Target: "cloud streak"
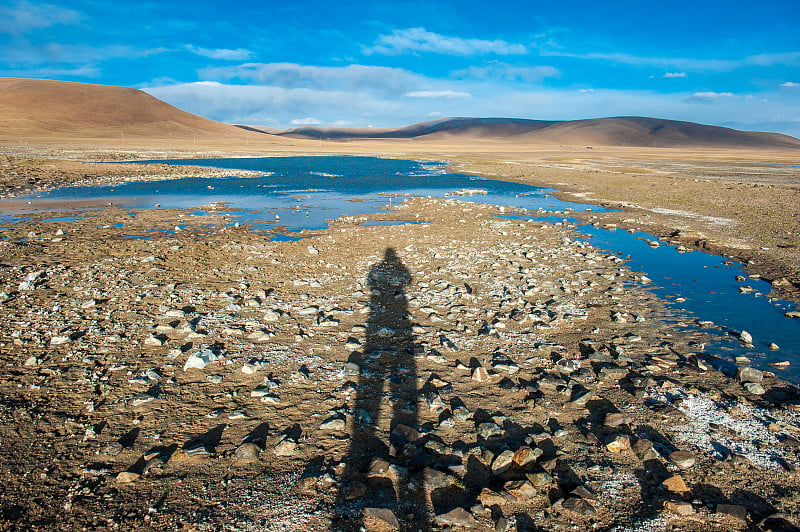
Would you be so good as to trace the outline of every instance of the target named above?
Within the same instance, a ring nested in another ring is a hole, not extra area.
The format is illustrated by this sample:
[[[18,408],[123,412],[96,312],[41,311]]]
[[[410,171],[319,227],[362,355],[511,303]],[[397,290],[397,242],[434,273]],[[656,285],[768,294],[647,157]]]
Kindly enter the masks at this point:
[[[524,45],[511,43],[498,39],[493,40],[471,39],[442,35],[428,31],[422,27],[394,30],[391,34],[379,36],[374,45],[363,49],[364,54],[396,55],[428,53],[461,56],[468,56],[494,54],[499,55],[515,55],[524,54],[529,52]]]
[[[772,53],[767,53],[752,55],[737,59],[710,59],[640,56],[623,53],[601,53],[597,52],[583,53],[575,53],[566,51],[548,50],[541,50],[540,55],[548,57],[562,57],[605,62],[640,67],[648,67],[669,68],[692,72],[728,72],[747,67],[792,66],[800,65],[800,52]]]
[[[38,30],[58,25],[70,25],[80,23],[82,16],[76,11],[49,4],[36,4],[26,1],[20,1],[12,5],[0,6],[0,34],[5,33],[13,35],[21,35],[34,30]]]
[[[185,49],[199,56],[215,59],[233,61],[244,61],[251,58],[254,54],[252,51],[242,48],[232,49],[211,49],[200,47],[196,47],[192,45],[187,45]]]

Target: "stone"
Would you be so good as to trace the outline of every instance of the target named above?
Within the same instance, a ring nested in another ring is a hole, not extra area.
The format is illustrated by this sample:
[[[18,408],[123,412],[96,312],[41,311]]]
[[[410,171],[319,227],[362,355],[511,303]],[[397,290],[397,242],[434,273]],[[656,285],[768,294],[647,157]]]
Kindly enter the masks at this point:
[[[287,438],[282,440],[275,446],[274,451],[275,455],[280,457],[291,456],[295,454],[297,443],[292,440]]]
[[[540,487],[550,485],[553,481],[553,477],[549,473],[543,472],[539,472],[537,473],[527,473],[525,476],[531,483],[534,487]]]
[[[151,394],[145,393],[140,393],[131,398],[131,404],[133,407],[137,407],[143,404],[145,404],[155,400],[157,398]]]
[[[800,311],[789,311],[784,314],[785,318],[796,319],[800,318]]]
[[[488,373],[486,369],[481,366],[478,366],[472,370],[471,378],[476,381],[481,383],[488,382],[490,378]]]
[[[743,329],[738,336],[740,343],[747,345],[752,345],[753,340],[752,335],[748,332],[744,330]]]
[[[353,482],[344,486],[343,495],[346,500],[352,500],[363,497],[366,493],[367,489],[366,485],[360,482]]]
[[[466,528],[472,528],[478,526],[478,524],[473,515],[463,508],[455,508],[449,512],[435,516],[434,520],[437,524],[442,525],[458,526]]]
[[[71,340],[70,336],[55,336],[50,339],[50,345],[54,346],[66,344],[70,342],[71,342]]]
[[[569,497],[561,503],[562,508],[581,514],[581,515],[592,516],[596,515],[596,509],[587,501],[581,498],[575,497]]]
[[[643,462],[650,460],[658,459],[658,455],[653,447],[653,442],[647,439],[641,438],[636,440],[632,446],[632,449],[639,460]]]
[[[380,458],[376,457],[371,460],[368,470],[367,475],[369,477],[380,477],[385,476],[391,464],[387,460]]]
[[[579,497],[583,499],[593,500],[597,501],[597,497],[583,485],[577,487],[570,492],[571,495]]]
[[[129,483],[134,481],[140,478],[141,474],[128,471],[124,471],[119,473],[116,477],[116,482],[121,483]]]
[[[780,350],[780,348],[776,343],[772,342],[768,344],[768,349],[772,351],[776,351]]]
[[[670,453],[667,457],[668,461],[680,469],[683,470],[690,468],[695,465],[695,456],[692,452],[688,451],[679,451],[681,450]]]
[[[317,488],[318,483],[318,479],[314,477],[300,477],[295,484],[295,488],[298,492],[303,493],[310,494],[315,492]]]
[[[743,506],[739,505],[725,504],[718,504],[716,508],[716,513],[719,514],[727,515],[736,519],[743,522],[747,522],[747,509]]]
[[[427,491],[431,491],[449,486],[453,484],[455,477],[449,474],[427,466],[420,474],[418,478],[418,482],[421,482],[421,486]]]
[[[483,506],[488,507],[505,504],[507,501],[505,497],[499,493],[490,489],[489,487],[483,488],[478,496],[478,500],[480,501]]]
[[[669,491],[680,494],[687,493],[691,491],[683,479],[680,475],[675,475],[663,481],[662,486]]]
[[[383,508],[365,507],[362,514],[366,517],[374,517],[384,522],[394,529],[400,530],[400,524],[394,513],[389,508]]]
[[[400,437],[412,442],[419,440],[422,437],[418,430],[403,424],[399,424],[394,427],[392,434]]]
[[[494,460],[491,467],[492,473],[496,475],[499,475],[507,471],[511,468],[514,463],[513,459],[515,453],[509,450],[505,450],[497,456]]]
[[[507,482],[503,486],[504,490],[519,499],[530,499],[536,496],[537,492],[536,488],[532,484],[532,483],[526,480],[516,480]]]
[[[189,356],[184,366],[184,372],[192,368],[201,369],[205,368],[210,363],[215,361],[219,358],[211,349],[205,348]]]
[[[345,432],[347,429],[346,424],[346,420],[339,418],[332,418],[327,420],[320,425],[320,429],[325,430],[332,431]]]
[[[254,443],[250,442],[246,442],[237,447],[234,452],[234,456],[238,458],[248,459],[251,460],[258,459],[261,449],[259,446]]]
[[[751,367],[739,367],[736,372],[736,377],[739,382],[744,383],[750,382],[755,383],[760,383],[763,379],[764,376],[762,371]]]
[[[633,422],[633,418],[630,414],[622,413],[607,413],[604,420],[604,425],[608,427],[618,427],[622,425],[626,425]]]
[[[503,433],[503,429],[495,423],[491,422],[480,423],[477,427],[477,434],[484,439],[488,439],[495,436],[501,436]]]
[[[751,382],[747,382],[742,385],[747,391],[755,395],[764,395],[766,392],[764,388],[760,384]]]
[[[631,440],[629,436],[623,435],[617,435],[610,441],[606,444],[606,448],[610,451],[614,453],[619,453],[623,451],[631,448]]]
[[[671,500],[667,500],[663,502],[664,509],[669,512],[675,514],[682,516],[687,516],[691,515],[695,513],[694,509],[690,503],[682,501]]]
[[[535,449],[528,446],[522,446],[514,452],[513,461],[521,468],[533,462],[543,454],[543,451],[537,447]]]
[[[629,371],[624,368],[616,367],[605,367],[600,370],[599,376],[601,380],[620,380],[626,376]]]

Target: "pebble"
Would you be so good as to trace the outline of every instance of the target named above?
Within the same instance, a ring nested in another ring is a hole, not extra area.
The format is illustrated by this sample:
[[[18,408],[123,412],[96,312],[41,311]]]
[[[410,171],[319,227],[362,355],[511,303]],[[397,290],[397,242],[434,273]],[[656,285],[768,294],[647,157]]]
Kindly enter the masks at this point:
[[[514,459],[515,453],[509,450],[505,450],[496,457],[492,464],[491,469],[493,474],[499,475],[509,470],[514,463]]]
[[[289,438],[283,439],[276,445],[274,449],[274,453],[276,456],[283,457],[290,456],[294,455],[297,447],[297,443]]]
[[[624,413],[607,413],[604,420],[604,425],[608,427],[618,427],[622,425],[628,425],[633,422],[633,418],[630,414]]]

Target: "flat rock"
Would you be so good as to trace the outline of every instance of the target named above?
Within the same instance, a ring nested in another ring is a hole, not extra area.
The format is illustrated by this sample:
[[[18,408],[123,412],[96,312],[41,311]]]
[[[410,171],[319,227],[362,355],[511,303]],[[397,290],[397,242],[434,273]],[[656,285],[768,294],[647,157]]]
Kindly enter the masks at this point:
[[[463,508],[455,508],[449,512],[435,516],[434,520],[438,524],[443,525],[458,526],[468,528],[472,528],[478,526],[478,524],[473,515]]]
[[[633,418],[630,414],[624,413],[607,413],[604,420],[604,425],[608,427],[616,427],[629,424],[633,422]]]
[[[505,450],[497,456],[492,463],[491,470],[495,475],[499,475],[509,470],[514,463],[514,457],[515,453],[509,450]]]
[[[693,506],[688,502],[672,500],[666,500],[663,504],[665,510],[671,513],[676,514],[682,516],[686,516],[691,515],[695,513]]]
[[[389,508],[383,508],[365,507],[362,514],[366,517],[374,517],[384,522],[394,529],[400,530],[400,524],[394,513]]]
[[[747,509],[743,506],[739,505],[725,504],[718,504],[716,508],[716,513],[719,514],[727,515],[743,522],[747,522]]]
[[[513,460],[519,467],[523,467],[539,458],[544,452],[538,448],[532,448],[528,446],[522,446],[514,452]]]
[[[695,456],[692,452],[688,451],[679,451],[681,450],[670,453],[667,457],[668,461],[680,469],[683,470],[690,468],[695,465]]]
[[[563,501],[561,506],[566,509],[587,516],[594,516],[597,512],[593,505],[581,498],[577,497],[570,497]]]
[[[238,458],[248,459],[253,460],[258,458],[261,452],[261,448],[253,442],[247,442],[242,444],[234,450],[234,455]]]
[[[763,372],[757,369],[750,367],[740,367],[737,369],[736,376],[737,380],[742,383],[760,383],[764,377]]]
[[[332,418],[320,424],[320,429],[324,430],[333,431],[345,432],[347,428],[346,425],[346,420],[339,418]]]
[[[129,483],[134,481],[140,478],[141,474],[128,471],[123,471],[118,474],[115,479],[117,483]]]
[[[755,395],[765,395],[766,391],[761,384],[753,382],[746,382],[742,385],[747,391]]]
[[[295,454],[297,443],[290,439],[284,439],[277,444],[274,449],[275,455],[280,457],[291,456]]]
[[[662,486],[669,491],[680,494],[687,493],[691,491],[683,479],[680,475],[675,475],[670,477],[663,481]]]
[[[617,435],[610,441],[606,444],[606,448],[610,451],[614,453],[619,453],[625,450],[631,449],[631,440],[629,436],[623,435]]]

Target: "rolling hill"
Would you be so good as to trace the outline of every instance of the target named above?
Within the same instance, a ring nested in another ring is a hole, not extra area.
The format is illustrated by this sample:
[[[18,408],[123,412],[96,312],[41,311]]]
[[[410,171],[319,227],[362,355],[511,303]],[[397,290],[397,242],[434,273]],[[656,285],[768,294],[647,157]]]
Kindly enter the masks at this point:
[[[10,139],[23,138],[52,139],[123,138],[173,139],[213,138],[243,139],[257,134],[182,111],[142,91],[131,88],[48,80],[7,78],[0,78],[0,136]]]
[[[459,117],[442,119],[394,128],[301,127],[282,131],[269,130],[264,133],[294,138],[333,139],[380,139],[467,140],[495,139],[512,141],[517,143],[540,144],[651,147],[708,147],[786,149],[800,149],[800,140],[784,134],[743,131],[688,122],[642,117],[621,117],[566,121],[546,121],[510,118],[468,118]]]

